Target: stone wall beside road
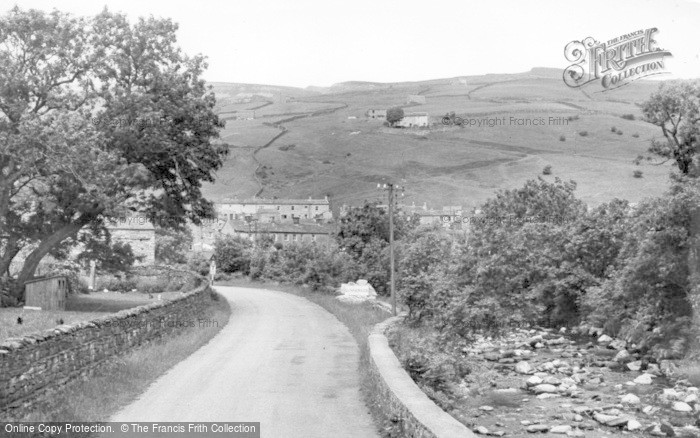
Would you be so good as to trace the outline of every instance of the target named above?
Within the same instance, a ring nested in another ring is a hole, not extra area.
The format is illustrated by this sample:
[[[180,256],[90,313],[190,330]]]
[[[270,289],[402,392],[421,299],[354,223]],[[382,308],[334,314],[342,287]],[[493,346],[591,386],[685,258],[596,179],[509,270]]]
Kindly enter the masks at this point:
[[[196,326],[198,319],[202,318],[202,311],[207,304],[207,297],[210,292],[208,285],[204,284],[193,291],[179,295],[172,300],[148,304],[89,321],[59,326],[41,333],[8,339],[0,344],[0,419],[19,418],[37,404],[50,401],[51,394],[73,379],[84,377],[111,358],[118,355],[184,328]]]
[[[402,317],[393,317],[375,326],[370,335],[368,341],[370,357],[370,369],[376,393],[375,397],[383,415],[397,423],[403,437],[410,438],[467,438],[476,437],[467,427],[442,410],[423,393],[403,368],[392,350],[384,333],[389,326],[398,322]]]

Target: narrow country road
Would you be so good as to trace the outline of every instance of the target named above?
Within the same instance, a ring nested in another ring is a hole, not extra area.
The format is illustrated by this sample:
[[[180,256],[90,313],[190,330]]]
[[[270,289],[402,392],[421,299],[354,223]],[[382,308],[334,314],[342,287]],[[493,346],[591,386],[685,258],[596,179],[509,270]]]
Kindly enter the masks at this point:
[[[231,303],[232,313],[229,323],[206,345],[163,375],[136,401],[115,415],[111,421],[124,422],[146,421],[151,422],[180,421],[261,422],[261,437],[356,437],[379,437],[360,394],[358,370],[359,348],[346,327],[324,309],[302,298],[281,292],[237,287],[215,287]]]

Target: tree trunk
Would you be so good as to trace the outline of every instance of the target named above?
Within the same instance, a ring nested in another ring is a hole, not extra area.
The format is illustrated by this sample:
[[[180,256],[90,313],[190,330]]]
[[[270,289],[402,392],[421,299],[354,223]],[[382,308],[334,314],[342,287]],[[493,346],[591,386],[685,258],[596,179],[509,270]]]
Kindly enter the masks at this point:
[[[18,254],[20,249],[17,244],[17,238],[14,236],[9,236],[6,243],[1,256],[0,257],[0,277],[5,276],[9,276],[9,269],[14,257]]]
[[[36,269],[43,258],[55,247],[67,238],[76,235],[80,229],[94,219],[97,215],[91,215],[83,214],[77,221],[65,225],[41,241],[38,247],[33,251],[29,255],[25,260],[21,271],[17,278],[17,282],[12,294],[18,300],[23,301],[24,283],[32,278]]]

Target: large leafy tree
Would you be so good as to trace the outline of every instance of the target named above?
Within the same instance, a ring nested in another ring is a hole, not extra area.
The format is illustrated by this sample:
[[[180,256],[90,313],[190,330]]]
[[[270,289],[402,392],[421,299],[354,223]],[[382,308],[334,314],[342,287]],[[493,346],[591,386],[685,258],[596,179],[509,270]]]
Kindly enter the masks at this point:
[[[686,175],[697,172],[695,160],[700,144],[700,81],[681,81],[661,84],[658,90],[642,105],[642,110],[647,121],[660,127],[664,137],[663,141],[653,141],[649,151],[667,160],[673,160],[682,174]]]
[[[214,180],[214,173],[222,164],[226,149],[212,143],[223,124],[213,112],[215,97],[200,77],[207,64],[201,56],[187,57],[176,45],[176,25],[167,19],[141,19],[132,24],[122,15],[104,11],[93,18],[78,18],[56,11],[51,13],[15,8],[0,19],[0,122],[0,269],[3,273],[22,248],[32,248],[17,278],[16,296],[44,256],[76,235],[84,226],[103,226],[106,218],[137,212],[169,227],[180,227],[189,219],[196,222],[213,214],[212,205],[202,196],[201,183]]]
[[[359,264],[361,273],[379,293],[385,293],[390,276],[389,257],[389,216],[386,210],[374,204],[366,202],[363,206],[350,209],[340,221],[340,225],[335,237],[340,249],[353,257]],[[416,224],[415,219],[402,215],[398,212],[394,218],[394,240],[401,240]]]

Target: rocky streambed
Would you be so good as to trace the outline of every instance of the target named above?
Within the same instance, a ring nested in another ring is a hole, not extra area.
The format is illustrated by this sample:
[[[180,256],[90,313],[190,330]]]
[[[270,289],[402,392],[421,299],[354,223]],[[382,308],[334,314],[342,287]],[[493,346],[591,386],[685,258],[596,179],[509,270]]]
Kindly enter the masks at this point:
[[[518,330],[506,337],[497,339],[481,338],[462,351],[473,372],[451,391],[457,400],[451,413],[478,434],[489,436],[571,436],[575,437],[638,436],[661,436],[700,437],[700,390],[686,381],[671,379],[673,364],[668,361],[654,363],[636,352],[628,350],[625,342],[607,336],[594,329],[572,334],[563,329],[559,331],[539,329],[535,330]]]

